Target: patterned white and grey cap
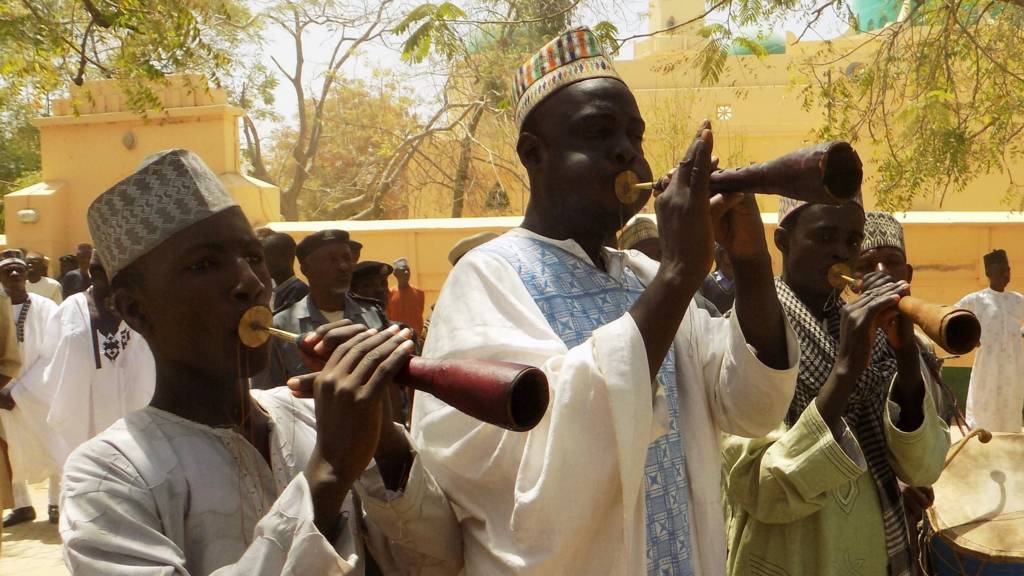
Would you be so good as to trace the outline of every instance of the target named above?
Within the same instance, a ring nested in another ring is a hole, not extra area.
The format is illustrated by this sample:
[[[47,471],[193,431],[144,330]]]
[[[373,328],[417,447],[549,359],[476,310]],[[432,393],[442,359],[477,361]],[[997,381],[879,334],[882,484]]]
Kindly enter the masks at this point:
[[[805,201],[783,196],[779,196],[779,201],[778,224],[784,227],[784,221],[792,215],[801,211],[812,203]],[[855,203],[863,208],[863,199],[859,190],[854,196],[846,201]]]
[[[94,246],[110,278],[114,278],[119,272],[181,230],[237,205],[216,176],[195,153],[180,148],[161,152],[146,158],[135,172],[99,196],[89,207],[87,219]]]
[[[619,249],[624,250],[631,249],[644,240],[658,238],[658,229],[656,224],[648,218],[642,217],[636,217],[632,222],[623,229],[619,237]]]
[[[861,248],[861,252],[881,247],[893,247],[905,252],[904,233],[901,225],[891,213],[877,211],[870,211],[865,214],[864,238]]]

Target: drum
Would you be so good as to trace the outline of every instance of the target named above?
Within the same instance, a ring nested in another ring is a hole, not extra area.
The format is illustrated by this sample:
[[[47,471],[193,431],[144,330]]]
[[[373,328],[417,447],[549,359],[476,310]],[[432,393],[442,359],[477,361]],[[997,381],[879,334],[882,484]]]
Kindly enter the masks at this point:
[[[1018,576],[1024,574],[1024,434],[993,434],[991,442],[984,444],[969,438],[952,446],[950,454],[963,443],[963,448],[949,464],[933,487],[935,495],[934,505],[927,511],[927,551],[933,576]]]

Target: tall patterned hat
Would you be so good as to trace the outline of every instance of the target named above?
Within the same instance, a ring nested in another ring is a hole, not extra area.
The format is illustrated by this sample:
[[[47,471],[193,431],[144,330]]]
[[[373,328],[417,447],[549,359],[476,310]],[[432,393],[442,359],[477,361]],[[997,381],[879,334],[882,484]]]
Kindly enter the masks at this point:
[[[558,90],[573,83],[592,78],[612,78],[622,80],[601,47],[595,34],[588,27],[580,27],[564,32],[548,43],[518,68],[512,90],[516,103],[515,114],[517,125],[520,129],[526,117],[540,102]]]
[[[786,219],[811,204],[807,201],[781,196],[779,199],[778,224],[781,226]],[[862,207],[863,207],[863,200],[860,192],[858,191],[855,196],[851,197],[847,202],[853,202]]]
[[[984,265],[987,267],[996,264],[1008,264],[1008,256],[1004,249],[997,249],[984,255],[983,258]]]
[[[187,150],[175,149],[158,153],[147,158],[135,172],[99,196],[88,209],[87,219],[93,242],[111,280],[122,270],[178,232],[194,224],[207,219],[237,204],[223,187],[217,177],[196,154]]]
[[[865,214],[864,238],[862,242],[861,251],[882,247],[894,247],[906,253],[903,228],[893,215],[887,212],[871,211]]]

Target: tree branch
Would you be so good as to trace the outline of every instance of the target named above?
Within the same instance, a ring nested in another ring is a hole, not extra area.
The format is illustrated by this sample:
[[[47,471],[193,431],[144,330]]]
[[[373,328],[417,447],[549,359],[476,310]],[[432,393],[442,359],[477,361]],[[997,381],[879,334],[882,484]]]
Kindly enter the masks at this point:
[[[633,35],[628,37],[615,39],[618,44],[617,49],[622,47],[626,42],[637,39],[656,36],[670,32],[701,20],[716,10],[729,3],[732,0],[720,0],[713,5],[701,14],[685,21],[672,26],[646,33]]]

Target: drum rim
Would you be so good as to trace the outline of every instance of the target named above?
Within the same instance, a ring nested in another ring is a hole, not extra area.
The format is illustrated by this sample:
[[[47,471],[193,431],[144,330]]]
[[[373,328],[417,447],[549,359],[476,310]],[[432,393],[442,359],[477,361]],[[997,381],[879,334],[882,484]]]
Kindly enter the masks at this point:
[[[979,550],[966,547],[950,539],[947,533],[950,529],[945,529],[937,532],[934,528],[933,507],[926,510],[927,522],[927,529],[930,534],[929,543],[929,550],[931,547],[930,542],[932,538],[939,537],[956,552],[969,555],[985,554],[984,560],[990,563],[997,564],[1020,564],[1024,563],[1024,555],[1015,557],[1001,556],[995,556],[984,550]]]

